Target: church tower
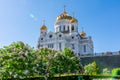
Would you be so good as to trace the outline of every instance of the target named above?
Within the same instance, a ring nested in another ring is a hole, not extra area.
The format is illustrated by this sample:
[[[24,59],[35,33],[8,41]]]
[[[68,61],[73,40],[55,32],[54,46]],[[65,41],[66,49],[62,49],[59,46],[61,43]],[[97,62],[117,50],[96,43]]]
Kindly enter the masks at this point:
[[[44,47],[40,45],[41,41],[45,38],[42,38],[47,35],[47,26],[46,28],[45,23],[43,23],[43,24],[40,28],[40,36],[38,41],[37,48]]]

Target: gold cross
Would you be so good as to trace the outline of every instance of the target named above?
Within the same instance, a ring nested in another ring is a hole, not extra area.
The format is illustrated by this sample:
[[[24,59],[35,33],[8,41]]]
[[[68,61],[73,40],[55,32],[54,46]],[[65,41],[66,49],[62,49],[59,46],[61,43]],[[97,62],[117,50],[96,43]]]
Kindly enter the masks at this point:
[[[64,4],[64,12],[66,12],[66,6]]]
[[[84,31],[84,27],[82,27],[82,33]]]
[[[45,20],[43,20],[43,25],[45,25]]]
[[[73,19],[75,14],[73,11]]]

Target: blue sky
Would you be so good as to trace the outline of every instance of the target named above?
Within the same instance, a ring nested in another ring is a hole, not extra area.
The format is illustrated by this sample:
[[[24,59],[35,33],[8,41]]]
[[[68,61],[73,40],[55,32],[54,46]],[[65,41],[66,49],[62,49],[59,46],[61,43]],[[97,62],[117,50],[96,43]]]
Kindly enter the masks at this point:
[[[79,23],[79,32],[80,32],[82,27],[84,27],[87,34],[87,36],[92,36],[92,38],[94,42],[94,51],[97,52],[112,51],[116,51],[120,50],[120,25],[120,0],[0,0],[0,47],[2,47],[8,45],[13,42],[19,41],[23,41],[24,43],[28,44],[33,47],[36,47],[39,35],[40,35],[39,30],[40,32],[40,27],[42,24],[44,19],[45,21],[45,23],[49,30],[50,31],[54,31],[54,23],[56,19],[56,17],[62,13],[63,11],[63,6],[66,5],[66,10],[68,13],[68,14],[72,15],[73,11],[75,14],[75,18],[78,19]]]

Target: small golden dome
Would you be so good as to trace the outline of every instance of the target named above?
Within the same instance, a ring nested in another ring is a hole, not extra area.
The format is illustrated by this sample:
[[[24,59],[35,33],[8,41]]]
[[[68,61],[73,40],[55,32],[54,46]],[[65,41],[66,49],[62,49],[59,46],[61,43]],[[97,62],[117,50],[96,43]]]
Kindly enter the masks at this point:
[[[83,30],[80,34],[81,37],[85,37],[86,35],[86,34]]]
[[[42,25],[40,29],[41,30],[43,30],[47,31],[47,27],[44,25]]]
[[[77,19],[73,18],[69,21],[72,23],[77,23],[79,21]]]
[[[86,33],[84,31],[84,27],[82,27],[82,32],[80,34],[81,37],[85,37],[86,35]]]

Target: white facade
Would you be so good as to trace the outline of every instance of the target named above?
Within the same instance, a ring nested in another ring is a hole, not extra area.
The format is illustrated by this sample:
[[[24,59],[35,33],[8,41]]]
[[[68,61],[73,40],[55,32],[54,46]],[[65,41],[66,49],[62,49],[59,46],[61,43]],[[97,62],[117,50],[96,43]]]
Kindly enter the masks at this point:
[[[47,28],[44,24],[40,29],[40,36],[38,42],[38,48],[43,47],[45,47],[53,49],[62,51],[65,47],[68,47],[72,49],[70,50],[72,50],[78,55],[90,55],[94,53],[93,42],[91,38],[92,37],[87,37],[85,31],[84,33],[83,29],[81,33],[78,32],[78,22],[76,18],[75,20],[75,18],[68,15],[66,11],[65,11],[59,16],[58,16],[55,22],[54,27],[55,31],[53,32],[49,32],[48,33]]]

